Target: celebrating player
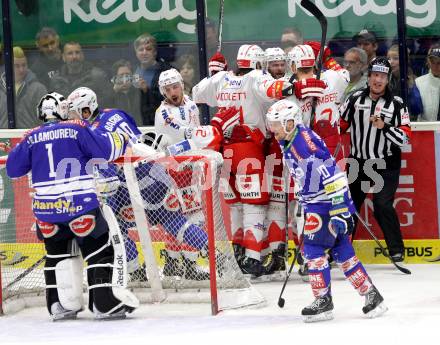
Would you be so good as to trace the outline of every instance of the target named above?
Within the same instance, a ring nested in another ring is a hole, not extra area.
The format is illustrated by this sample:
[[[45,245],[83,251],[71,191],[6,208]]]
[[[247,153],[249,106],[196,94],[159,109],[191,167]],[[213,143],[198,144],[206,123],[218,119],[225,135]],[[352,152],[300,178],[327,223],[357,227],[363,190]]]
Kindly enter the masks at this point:
[[[54,321],[64,319],[76,318],[77,313],[84,309],[82,284],[83,278],[83,262],[74,244],[78,245],[87,264],[87,277],[89,289],[89,308],[98,319],[117,318],[124,318],[127,312],[131,312],[137,307],[139,302],[133,294],[126,289],[127,277],[125,261],[125,251],[122,245],[122,236],[118,227],[114,227],[108,220],[115,215],[107,208],[100,209],[94,183],[92,159],[100,158],[109,161],[116,159],[124,152],[128,137],[119,133],[94,131],[83,120],[65,121],[68,116],[68,103],[61,94],[51,93],[43,97],[38,106],[38,117],[44,124],[27,132],[21,142],[9,154],[6,168],[9,177],[16,178],[32,172],[32,187],[36,189],[33,198],[33,211],[36,217],[37,234],[44,242],[47,253],[44,272],[46,287],[47,307]]]
[[[316,300],[301,311],[305,322],[328,320],[333,318],[333,305],[330,284],[330,268],[325,250],[331,249],[335,260],[341,267],[346,277],[361,296],[365,296],[365,305],[362,310],[369,317],[376,317],[384,313],[387,309],[383,302],[383,298],[371,280],[362,264],[356,256],[349,237],[354,225],[352,214],[356,211],[348,190],[348,183],[344,172],[340,170],[323,141],[311,130],[303,124],[302,113],[296,104],[288,100],[283,100],[276,103],[268,110],[267,117],[269,128],[279,142],[289,169],[299,183],[300,191],[300,199],[305,211],[306,224],[304,228],[304,254],[308,262],[310,283]]]

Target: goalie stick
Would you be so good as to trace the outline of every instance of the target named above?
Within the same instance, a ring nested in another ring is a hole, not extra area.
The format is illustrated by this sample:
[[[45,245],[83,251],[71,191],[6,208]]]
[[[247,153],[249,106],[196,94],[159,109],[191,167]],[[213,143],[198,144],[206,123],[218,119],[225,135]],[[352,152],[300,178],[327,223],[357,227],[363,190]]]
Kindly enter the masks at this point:
[[[386,251],[386,250],[379,241],[370,228],[366,223],[361,217],[358,212],[355,212],[355,214],[358,219],[362,224],[364,227],[380,248],[383,255],[388,258],[395,267],[400,271],[405,274],[411,274],[411,271],[406,268],[403,267],[398,265],[390,256]]]
[[[300,3],[302,7],[309,11],[319,22],[321,27],[321,36],[319,56],[316,59],[316,69],[317,67],[316,75],[316,79],[320,79],[322,69],[322,65],[323,53],[326,39],[327,31],[327,20],[319,8],[313,3],[309,0],[302,0]],[[315,96],[313,100],[310,122],[310,128],[313,129],[313,124],[315,116],[315,112],[317,100]]]

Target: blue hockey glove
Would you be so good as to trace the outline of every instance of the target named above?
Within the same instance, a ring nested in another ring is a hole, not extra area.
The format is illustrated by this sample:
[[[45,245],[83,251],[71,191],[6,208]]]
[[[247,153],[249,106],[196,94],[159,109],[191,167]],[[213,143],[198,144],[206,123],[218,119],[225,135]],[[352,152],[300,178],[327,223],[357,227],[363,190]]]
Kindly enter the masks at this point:
[[[332,216],[330,219],[331,225],[333,229],[336,233],[337,234],[345,235],[346,234],[351,234],[354,228],[354,221],[350,213],[348,212],[344,212],[346,213],[342,213]]]

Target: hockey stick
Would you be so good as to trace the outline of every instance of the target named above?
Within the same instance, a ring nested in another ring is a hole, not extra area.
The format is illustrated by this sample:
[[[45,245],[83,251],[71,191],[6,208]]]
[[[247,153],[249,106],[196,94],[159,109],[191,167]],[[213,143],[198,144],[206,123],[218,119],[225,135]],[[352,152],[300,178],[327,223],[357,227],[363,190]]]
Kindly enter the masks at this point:
[[[25,271],[20,274],[11,282],[6,286],[6,290],[7,289],[14,285],[24,278],[33,271],[42,263],[45,261],[46,257],[47,256],[43,256],[31,266],[25,270]]]
[[[379,241],[370,228],[366,223],[361,217],[358,212],[355,212],[355,214],[364,227],[380,248],[383,255],[388,258],[395,267],[400,271],[405,274],[411,274],[411,271],[406,268],[399,266],[390,256],[386,251],[386,250]]]
[[[218,21],[219,21],[217,45],[217,52],[220,52],[222,47],[222,30],[223,26],[224,10],[224,0],[220,0],[219,11],[219,16]]]
[[[300,4],[304,8],[310,12],[319,22],[321,27],[321,33],[320,50],[319,55],[316,59],[316,68],[317,66],[316,79],[319,81],[322,69],[322,61],[327,32],[327,20],[321,11],[314,3],[309,0],[302,0]],[[314,97],[312,105],[312,109],[310,121],[310,128],[313,129],[313,124],[315,116],[315,112],[317,99]]]
[[[282,296],[286,287],[287,283],[289,280],[291,273],[299,255],[304,238],[304,236],[302,236],[299,243],[290,267],[283,284],[278,300],[278,307],[283,308],[285,304],[285,300]]]

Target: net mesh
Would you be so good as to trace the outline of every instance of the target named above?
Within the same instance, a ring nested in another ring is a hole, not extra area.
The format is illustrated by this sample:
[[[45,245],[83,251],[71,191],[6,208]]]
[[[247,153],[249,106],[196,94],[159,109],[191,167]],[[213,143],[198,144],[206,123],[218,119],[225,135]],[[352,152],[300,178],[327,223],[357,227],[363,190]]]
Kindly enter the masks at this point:
[[[115,214],[124,237],[128,263],[129,285],[137,295],[148,293],[151,281],[148,276],[144,259],[145,243],[141,243],[139,231],[149,232],[155,261],[154,266],[159,274],[161,287],[181,295],[176,301],[183,302],[202,301],[187,292],[194,290],[196,294],[210,287],[213,282],[209,266],[209,251],[215,252],[216,287],[219,297],[219,308],[224,309],[262,303],[264,299],[242,274],[236,262],[223,219],[219,188],[222,165],[222,158],[218,153],[205,150],[191,152],[191,156],[181,157],[170,157],[153,161],[140,161],[133,163],[116,163],[109,174],[97,170],[96,179],[102,202],[110,206]],[[13,181],[7,177],[3,164],[0,168],[1,178],[0,192],[1,202],[0,256],[1,264],[3,300],[19,299],[30,293],[44,295],[44,245],[37,239],[31,207],[31,192],[27,176]],[[147,221],[140,226],[136,221],[133,207],[141,208]],[[208,247],[208,224],[212,224],[213,248]],[[133,199],[133,188],[139,192],[140,200]],[[148,301],[149,297],[139,299]]]

